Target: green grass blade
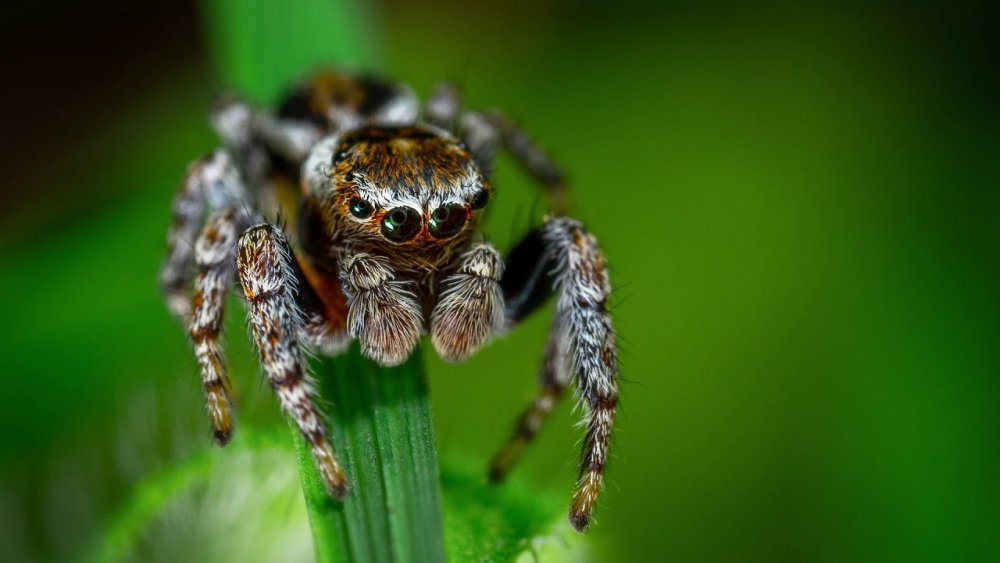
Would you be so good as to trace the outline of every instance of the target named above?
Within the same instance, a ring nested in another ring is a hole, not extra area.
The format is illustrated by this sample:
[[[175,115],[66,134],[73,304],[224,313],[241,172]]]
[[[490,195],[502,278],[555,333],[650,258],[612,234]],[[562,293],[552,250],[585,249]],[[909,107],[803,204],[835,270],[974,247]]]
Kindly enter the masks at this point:
[[[324,488],[307,447],[298,437],[298,448],[308,508],[316,539],[317,561],[444,561],[440,489],[426,381],[421,355],[417,352],[403,365],[393,368],[381,368],[362,358],[355,347],[345,357],[316,363],[316,373],[322,400],[332,404],[331,415],[335,446],[351,482],[349,497],[342,503],[331,500]]]

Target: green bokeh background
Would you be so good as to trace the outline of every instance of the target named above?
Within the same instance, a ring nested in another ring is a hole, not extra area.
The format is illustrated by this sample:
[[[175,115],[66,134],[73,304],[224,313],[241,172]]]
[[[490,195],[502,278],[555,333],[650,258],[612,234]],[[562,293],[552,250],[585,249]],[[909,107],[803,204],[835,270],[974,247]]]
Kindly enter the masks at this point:
[[[438,79],[457,81],[473,107],[500,107],[523,123],[572,174],[574,214],[599,236],[613,269],[615,319],[622,340],[622,408],[606,490],[589,538],[593,558],[603,561],[1000,561],[1000,136],[1000,90],[996,65],[997,9],[985,3],[909,6],[862,3],[838,7],[792,5],[524,2],[492,6],[390,2],[350,16],[374,23],[376,52],[353,63],[382,62],[383,70],[425,94]],[[53,155],[52,167],[91,161],[90,174],[23,188],[54,193],[7,218],[0,240],[0,296],[3,306],[0,412],[0,539],[15,558],[67,558],[89,543],[142,477],[208,445],[195,371],[185,338],[162,306],[155,285],[173,190],[188,161],[214,146],[204,109],[225,78],[214,70],[210,43],[201,61],[166,73],[68,154]],[[446,365],[427,352],[439,450],[443,456],[485,461],[533,391],[549,316],[543,313],[463,365]],[[579,436],[570,402],[560,407],[516,473],[516,478],[569,500]],[[539,211],[539,193],[509,158],[499,162],[496,199],[485,230],[504,249]],[[244,426],[278,425],[277,405],[259,382],[238,313],[233,315],[228,338]],[[263,77],[256,96],[272,96]]]

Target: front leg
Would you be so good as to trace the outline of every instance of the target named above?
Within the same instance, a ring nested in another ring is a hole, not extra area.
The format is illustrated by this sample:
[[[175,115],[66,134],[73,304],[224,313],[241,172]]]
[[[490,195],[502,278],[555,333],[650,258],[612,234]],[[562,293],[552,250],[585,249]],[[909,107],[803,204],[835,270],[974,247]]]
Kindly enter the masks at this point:
[[[234,257],[237,237],[250,220],[234,207],[228,207],[215,214],[209,221],[195,245],[195,262],[198,272],[196,278],[189,331],[202,377],[202,385],[206,395],[208,411],[211,418],[214,439],[220,445],[225,445],[230,441],[233,430],[233,420],[226,364],[220,341],[223,325],[227,293],[235,277]]]
[[[500,282],[504,269],[503,261],[498,251],[486,242],[476,245],[461,257],[457,271],[443,280],[439,300],[432,313],[431,320],[432,341],[440,356],[446,361],[459,362],[468,358],[480,349],[493,334],[502,330],[504,323],[504,302]]]
[[[502,280],[508,321],[512,325],[539,308],[554,291],[559,295],[541,377],[541,389],[537,398],[521,415],[509,440],[493,459],[490,469],[490,480],[498,481],[503,479],[527,444],[532,440],[569,383],[575,382],[578,390],[577,397],[584,408],[586,433],[583,444],[580,471],[569,517],[574,528],[579,531],[587,529],[599,493],[602,487],[618,399],[618,374],[615,335],[608,307],[611,290],[607,265],[596,239],[577,221],[564,217],[550,217],[543,226],[533,231],[512,250],[507,262],[507,271]]]
[[[300,281],[295,276],[291,251],[283,233],[276,227],[264,223],[249,229],[240,237],[237,250],[237,269],[242,287],[249,306],[249,319],[250,331],[257,348],[264,372],[283,408],[290,416],[311,447],[314,458],[330,495],[342,500],[347,494],[347,479],[342,467],[336,458],[320,413],[313,402],[313,388],[309,381],[306,361],[298,341],[303,315],[296,302],[296,288]]]
[[[362,354],[384,366],[396,366],[407,359],[422,335],[423,320],[420,306],[414,293],[408,289],[411,282],[397,280],[387,258],[363,253],[350,255],[341,262],[341,277],[348,304],[348,329],[351,336],[359,340]]]

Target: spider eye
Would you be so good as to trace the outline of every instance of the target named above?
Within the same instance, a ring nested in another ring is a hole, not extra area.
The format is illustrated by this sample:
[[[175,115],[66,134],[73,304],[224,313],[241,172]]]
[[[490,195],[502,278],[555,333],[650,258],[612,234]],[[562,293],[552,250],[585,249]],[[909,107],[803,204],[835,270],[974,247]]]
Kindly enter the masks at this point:
[[[381,224],[381,233],[388,239],[397,242],[402,242],[411,239],[420,231],[422,220],[419,212],[409,207],[404,206],[391,209],[383,218]]]
[[[466,221],[466,210],[465,206],[458,204],[448,204],[434,210],[430,217],[429,226],[431,234],[436,238],[446,238],[457,234],[463,227]]]
[[[359,219],[366,219],[372,215],[374,211],[374,208],[370,202],[360,198],[354,198],[350,201],[349,208],[352,215]]]
[[[473,198],[469,206],[474,210],[478,210],[485,207],[489,200],[489,193],[485,189],[481,189]]]

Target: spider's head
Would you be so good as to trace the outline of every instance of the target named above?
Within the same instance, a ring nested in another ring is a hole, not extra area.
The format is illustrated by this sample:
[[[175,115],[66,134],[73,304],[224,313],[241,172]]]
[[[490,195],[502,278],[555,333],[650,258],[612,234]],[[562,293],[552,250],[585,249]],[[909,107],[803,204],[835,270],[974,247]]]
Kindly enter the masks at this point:
[[[377,244],[441,247],[467,238],[472,226],[491,196],[491,187],[480,171],[469,151],[451,135],[432,127],[376,127],[354,130],[342,136],[334,153],[332,172],[335,189],[331,212],[338,216],[340,227]]]

